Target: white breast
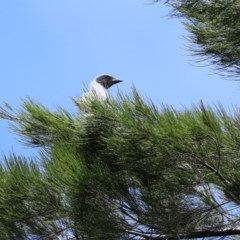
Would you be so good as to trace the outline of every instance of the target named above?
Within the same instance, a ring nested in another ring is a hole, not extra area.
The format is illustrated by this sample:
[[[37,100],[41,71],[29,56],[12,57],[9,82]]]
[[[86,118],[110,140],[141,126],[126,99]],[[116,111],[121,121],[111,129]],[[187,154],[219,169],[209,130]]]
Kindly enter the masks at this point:
[[[85,92],[81,98],[81,101],[85,101],[90,98],[90,99],[94,99],[105,100],[109,97],[109,95],[107,91],[102,85],[98,83],[95,80],[89,85],[88,90],[86,93]]]

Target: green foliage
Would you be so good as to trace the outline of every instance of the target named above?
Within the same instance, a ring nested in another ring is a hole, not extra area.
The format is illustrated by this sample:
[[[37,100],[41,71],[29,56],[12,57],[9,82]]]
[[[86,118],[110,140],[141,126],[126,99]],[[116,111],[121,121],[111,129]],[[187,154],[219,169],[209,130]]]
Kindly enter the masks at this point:
[[[167,106],[162,106],[160,110],[150,101],[144,101],[134,89],[131,96],[118,95],[118,101],[89,101],[84,105],[84,110],[73,116],[61,109],[53,113],[44,107],[29,100],[25,102],[17,120],[13,124],[13,128],[28,145],[39,148],[39,159],[34,161],[14,156],[6,160],[1,169],[0,194],[0,227],[5,235],[14,238],[24,239],[28,236],[48,237],[67,234],[79,239],[128,239],[133,236],[149,238],[151,236],[159,240],[161,236],[176,237],[213,229],[221,231],[230,226],[237,227],[237,211],[233,212],[229,210],[230,205],[238,206],[240,193],[239,189],[240,133],[239,116],[237,112],[231,116],[220,106],[213,109],[201,103],[189,110],[177,111]],[[82,107],[76,102],[78,108]]]
[[[208,0],[204,1],[196,0],[169,0],[164,2],[171,5],[174,9],[173,16],[182,18],[184,23],[191,34],[189,39],[194,45],[190,47],[193,53],[200,57],[204,60],[208,60],[216,66],[220,73],[223,73],[223,70],[227,72],[228,76],[235,77],[237,80],[240,70],[240,65],[239,61],[240,51],[239,47],[240,45],[240,18],[239,14],[240,8],[240,0]]]
[[[0,193],[0,213],[1,239],[26,239],[27,237],[36,235],[43,236],[50,236],[58,227],[56,224],[60,216],[57,210],[60,210],[60,205],[61,203],[58,195],[53,191],[54,189],[43,178],[43,176],[38,165],[32,161],[28,161],[22,157],[17,157],[13,155],[9,159],[5,159],[5,165],[1,170]]]
[[[73,134],[74,128],[73,121],[71,117],[67,112],[62,109],[55,113],[52,113],[42,105],[35,103],[29,99],[23,103],[23,109],[19,112],[19,116],[16,122],[20,123],[20,128],[14,125],[12,125],[13,130],[19,133],[22,137],[25,136],[27,137],[22,139],[25,144],[32,146],[40,146],[44,145],[49,146],[59,138],[64,138],[66,142]]]

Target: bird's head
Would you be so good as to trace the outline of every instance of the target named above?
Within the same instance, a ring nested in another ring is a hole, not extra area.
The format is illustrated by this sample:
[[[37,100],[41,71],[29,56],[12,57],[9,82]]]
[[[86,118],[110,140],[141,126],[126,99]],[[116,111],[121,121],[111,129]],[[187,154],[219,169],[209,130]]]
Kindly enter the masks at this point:
[[[122,82],[122,80],[117,79],[109,75],[101,75],[97,77],[96,78],[96,82],[102,85],[103,87],[107,89],[111,87],[112,85]]]

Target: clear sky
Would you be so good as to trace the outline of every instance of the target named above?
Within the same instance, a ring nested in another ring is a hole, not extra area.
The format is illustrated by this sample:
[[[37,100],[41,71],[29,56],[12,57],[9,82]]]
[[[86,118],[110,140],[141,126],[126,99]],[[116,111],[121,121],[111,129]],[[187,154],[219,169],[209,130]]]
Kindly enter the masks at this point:
[[[203,67],[197,67],[196,58],[191,56],[187,49],[189,42],[185,39],[188,35],[183,26],[178,19],[171,19],[166,16],[170,9],[166,8],[161,3],[147,4],[147,0],[48,0],[9,0],[0,2],[0,80],[1,84],[0,93],[0,106],[5,101],[16,108],[21,108],[22,100],[29,97],[54,110],[58,105],[73,112],[76,108],[70,98],[81,95],[88,84],[96,75],[107,73],[125,81],[109,91],[114,96],[118,89],[126,93],[130,93],[133,84],[142,95],[151,99],[157,104],[163,103],[171,105],[178,109],[196,104],[202,99],[206,103],[213,105],[220,102],[226,109],[239,105],[240,87],[238,82],[224,80],[214,73],[208,63],[202,63]],[[16,153],[30,153],[30,149],[22,148],[16,140],[16,136],[9,130],[7,121],[0,120],[0,155],[7,154],[12,151]]]

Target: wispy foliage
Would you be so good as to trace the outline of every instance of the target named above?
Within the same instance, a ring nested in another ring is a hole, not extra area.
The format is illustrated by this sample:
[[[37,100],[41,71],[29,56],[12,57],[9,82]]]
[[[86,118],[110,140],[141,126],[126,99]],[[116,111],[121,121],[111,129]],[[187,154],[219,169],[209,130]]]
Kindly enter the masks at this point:
[[[151,102],[143,99],[134,89],[131,96],[119,95],[117,101],[89,101],[74,117],[62,109],[52,112],[28,99],[24,104],[13,124],[15,132],[30,146],[40,148],[39,160],[31,161],[13,155],[11,159],[7,159],[1,169],[0,206],[1,215],[0,222],[6,236],[19,236],[21,240],[30,235],[40,238],[44,236],[70,235],[77,239],[128,239],[132,237],[150,239],[160,239],[168,237],[172,239],[210,236],[227,230],[234,234],[239,230],[238,216],[240,175],[239,171],[240,151],[239,153],[240,135],[239,115],[237,111],[233,115],[227,114],[221,106],[213,109],[201,103],[189,110],[177,111],[170,107],[163,105],[160,109]]]
[[[190,47],[191,52],[202,60],[210,61],[217,69],[219,73],[229,77],[232,77],[237,80],[240,72],[240,64],[239,60],[240,54],[240,33],[239,29],[240,25],[240,15],[239,17],[240,4],[240,0],[204,0],[206,1],[198,0],[174,0],[162,1],[158,0],[154,2],[163,2],[171,6],[173,10],[171,15],[182,19],[190,34],[189,41],[193,43]]]

